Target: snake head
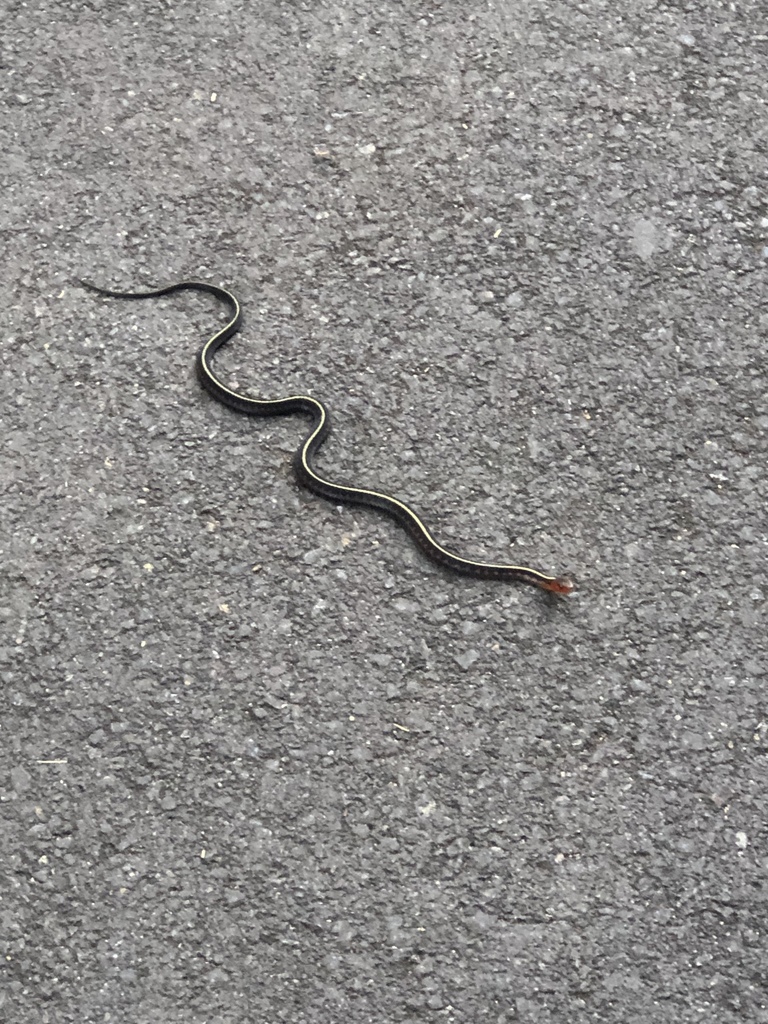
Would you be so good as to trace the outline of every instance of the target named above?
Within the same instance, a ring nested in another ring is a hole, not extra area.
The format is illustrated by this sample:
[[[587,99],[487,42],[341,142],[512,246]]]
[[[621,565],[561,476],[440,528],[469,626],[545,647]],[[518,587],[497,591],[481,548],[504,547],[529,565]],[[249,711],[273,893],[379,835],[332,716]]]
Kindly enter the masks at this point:
[[[573,591],[575,584],[573,580],[566,576],[561,576],[539,584],[543,589],[559,595],[565,595],[569,594]]]

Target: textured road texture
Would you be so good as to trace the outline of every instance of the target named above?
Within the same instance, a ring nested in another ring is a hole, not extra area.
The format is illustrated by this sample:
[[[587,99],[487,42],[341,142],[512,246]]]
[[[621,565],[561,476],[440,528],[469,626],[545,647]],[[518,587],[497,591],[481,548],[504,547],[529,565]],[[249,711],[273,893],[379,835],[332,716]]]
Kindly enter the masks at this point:
[[[0,654],[0,1018],[10,1024],[454,1024],[640,1024],[768,1022],[768,691],[766,687],[768,202],[768,36],[762,3],[523,0],[301,3],[234,0],[6,3],[2,31],[2,578]],[[307,424],[240,417],[209,398],[193,377],[194,352],[226,317],[213,297],[187,293],[143,304],[103,299],[77,287],[80,276],[125,289],[195,277],[231,287],[245,306],[245,328],[216,361],[222,376],[254,396],[311,393],[329,402],[335,425],[319,466],[334,479],[385,489],[414,504],[444,543],[462,553],[574,574],[578,591],[559,601],[529,587],[456,578],[427,562],[397,525],[366,509],[336,507],[297,488],[289,460]]]

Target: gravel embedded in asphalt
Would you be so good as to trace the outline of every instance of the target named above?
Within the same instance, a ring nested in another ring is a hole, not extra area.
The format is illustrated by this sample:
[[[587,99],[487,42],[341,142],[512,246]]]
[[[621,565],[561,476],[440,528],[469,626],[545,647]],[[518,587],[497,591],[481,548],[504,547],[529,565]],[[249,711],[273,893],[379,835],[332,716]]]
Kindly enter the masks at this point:
[[[765,930],[768,710],[765,685],[767,201],[765,43],[759,4],[540,3],[248,4],[241,0],[56,4],[10,4],[3,21],[6,84],[2,139],[5,298],[0,616],[0,851],[2,855],[0,1017],[11,1024],[291,1024],[767,1022]],[[329,403],[335,429],[319,460],[331,478],[383,489],[411,503],[450,549],[575,575],[578,591],[560,601],[528,588],[452,577],[423,558],[400,528],[370,510],[329,505],[296,487],[290,460],[306,425],[298,418],[249,420],[210,400],[193,377],[194,353],[226,315],[211,297],[187,294],[141,303],[102,299],[77,287],[78,278],[127,289],[198,277],[233,289],[245,308],[245,328],[216,359],[223,376],[254,396],[311,393]]]

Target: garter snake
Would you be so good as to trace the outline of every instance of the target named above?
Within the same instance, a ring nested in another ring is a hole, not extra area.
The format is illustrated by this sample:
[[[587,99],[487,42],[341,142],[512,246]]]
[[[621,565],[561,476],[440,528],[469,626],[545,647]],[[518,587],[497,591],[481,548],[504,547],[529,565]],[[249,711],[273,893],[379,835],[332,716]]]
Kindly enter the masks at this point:
[[[326,407],[320,400],[304,395],[265,400],[248,397],[227,387],[213,372],[212,359],[219,348],[239,330],[242,318],[241,307],[236,297],[226,289],[204,282],[184,281],[148,291],[118,291],[107,289],[82,281],[83,286],[99,294],[113,298],[134,299],[156,298],[185,290],[195,290],[211,294],[226,304],[230,314],[230,321],[201,347],[196,360],[196,371],[202,386],[216,399],[234,410],[248,415],[267,416],[302,414],[311,417],[311,428],[295,454],[293,465],[299,483],[328,501],[374,508],[388,515],[399,523],[423,552],[434,562],[460,574],[479,578],[519,581],[562,596],[570,593],[574,585],[567,576],[551,576],[530,567],[477,561],[457,555],[439,544],[419,517],[408,505],[396,498],[374,490],[334,483],[317,473],[313,466],[313,458],[329,433],[330,423]]]

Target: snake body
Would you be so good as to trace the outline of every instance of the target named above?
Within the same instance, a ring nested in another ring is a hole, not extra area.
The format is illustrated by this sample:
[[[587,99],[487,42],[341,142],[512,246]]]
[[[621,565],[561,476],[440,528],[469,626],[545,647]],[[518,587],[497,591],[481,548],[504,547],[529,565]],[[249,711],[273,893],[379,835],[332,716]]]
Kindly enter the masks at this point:
[[[265,400],[243,395],[226,386],[215,374],[212,365],[213,356],[240,328],[242,320],[241,305],[229,290],[204,282],[184,281],[147,291],[118,291],[104,288],[82,281],[83,286],[99,294],[113,298],[128,299],[156,298],[187,290],[209,293],[225,303],[230,313],[230,320],[201,347],[196,359],[196,372],[201,384],[214,398],[235,411],[249,415],[261,416],[306,415],[312,420],[309,431],[295,453],[293,464],[298,482],[322,498],[335,503],[354,504],[376,509],[386,514],[400,524],[417,545],[432,561],[457,573],[476,578],[522,582],[559,595],[569,594],[575,585],[567,576],[550,576],[530,567],[477,561],[455,554],[437,542],[416,512],[399,499],[378,491],[335,483],[320,475],[313,466],[314,457],[331,430],[327,407],[316,398],[304,395]]]

